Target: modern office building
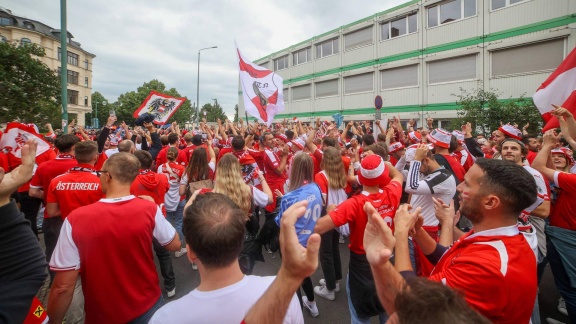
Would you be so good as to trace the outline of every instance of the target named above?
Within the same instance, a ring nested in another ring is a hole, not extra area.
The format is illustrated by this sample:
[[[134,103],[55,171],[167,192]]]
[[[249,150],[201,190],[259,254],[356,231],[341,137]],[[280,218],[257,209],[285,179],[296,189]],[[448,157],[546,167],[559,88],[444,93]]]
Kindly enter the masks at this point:
[[[374,97],[379,94],[384,100],[383,114],[400,116],[402,120],[432,117],[448,128],[449,119],[456,117],[457,107],[455,94],[476,89],[493,90],[503,99],[531,96],[540,85],[574,47],[576,42],[576,0],[414,0],[329,31],[256,60],[255,63],[275,71],[284,78],[285,111],[277,119],[296,117],[304,121],[317,118],[330,119],[333,114],[339,112],[348,120],[374,119]],[[241,87],[239,97],[240,114],[244,115]]]
[[[44,48],[46,55],[41,59],[49,68],[53,69],[55,73],[59,73],[61,65],[60,30],[50,27],[39,21],[13,15],[10,10],[0,7],[0,41],[17,41],[23,45],[31,43],[38,44]],[[92,83],[92,62],[95,56],[82,48],[80,43],[73,41],[73,35],[68,31],[67,55],[68,105],[68,114],[77,114],[77,125],[87,125],[85,122],[85,114],[92,111],[91,103]]]

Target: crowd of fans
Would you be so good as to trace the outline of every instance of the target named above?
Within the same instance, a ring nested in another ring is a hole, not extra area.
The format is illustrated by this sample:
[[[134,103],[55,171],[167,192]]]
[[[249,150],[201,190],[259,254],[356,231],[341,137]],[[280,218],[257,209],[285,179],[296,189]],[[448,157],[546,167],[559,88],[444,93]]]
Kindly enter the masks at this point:
[[[576,121],[569,111],[560,107],[551,112],[560,122],[561,130],[530,135],[513,124],[504,124],[490,134],[474,136],[475,128],[469,122],[453,132],[435,127],[429,118],[426,127],[415,128],[413,120],[404,125],[394,117],[387,126],[378,121],[348,122],[342,131],[332,122],[284,122],[268,126],[250,122],[201,123],[191,131],[181,130],[177,123],[158,129],[152,122],[132,128],[110,115],[104,128],[89,131],[71,124],[67,134],[58,134],[50,127],[44,138],[53,148],[36,155],[37,142],[29,140],[21,147],[22,158],[0,152],[0,283],[0,322],[17,323],[31,320],[73,323],[304,323],[302,309],[321,317],[315,298],[334,300],[337,294],[346,293],[352,323],[369,323],[372,316],[391,323],[540,323],[537,289],[545,267],[549,262],[560,296],[558,309],[576,324],[576,208],[572,201],[576,194],[576,170],[572,149],[576,149]],[[154,261],[156,254],[167,298],[175,297],[176,285],[171,252],[178,258],[185,255],[201,278],[199,286],[182,298],[165,304]],[[258,261],[264,261],[262,251],[281,252],[282,266],[276,277],[251,276]],[[50,289],[47,305],[41,305],[35,296],[49,273]],[[342,265],[339,243],[349,240],[350,263]],[[45,251],[38,245],[37,215],[41,215]],[[316,284],[310,279],[320,262],[324,278]]]

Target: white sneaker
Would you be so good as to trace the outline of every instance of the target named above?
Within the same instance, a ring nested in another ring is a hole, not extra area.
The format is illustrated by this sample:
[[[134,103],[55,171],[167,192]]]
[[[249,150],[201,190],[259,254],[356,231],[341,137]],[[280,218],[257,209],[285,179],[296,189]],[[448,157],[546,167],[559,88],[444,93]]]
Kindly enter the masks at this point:
[[[335,298],[335,293],[333,290],[331,291],[325,286],[315,286],[314,289],[314,293],[319,296],[329,300],[334,300]]]
[[[303,305],[310,311],[312,317],[317,317],[319,314],[319,312],[315,301],[309,302],[306,296],[302,296]]]
[[[336,282],[336,286],[335,287],[334,292],[338,292],[340,291],[340,287],[339,282]],[[320,278],[319,283],[321,286],[326,286],[326,282],[325,279],[321,279]]]
[[[560,297],[558,307],[557,307],[559,312],[565,316],[568,316],[568,311],[567,313],[566,305],[565,301],[563,297]]]
[[[175,288],[170,291],[167,291],[167,297],[170,298],[174,297],[176,292],[175,289]]]
[[[194,263],[192,263],[192,269],[196,271],[198,270],[198,268],[196,264]]]
[[[178,258],[179,258],[184,255],[187,254],[187,249],[184,247],[182,248],[178,251],[175,252],[175,257]]]
[[[549,324],[564,324],[566,323],[550,318],[546,318],[546,322]]]

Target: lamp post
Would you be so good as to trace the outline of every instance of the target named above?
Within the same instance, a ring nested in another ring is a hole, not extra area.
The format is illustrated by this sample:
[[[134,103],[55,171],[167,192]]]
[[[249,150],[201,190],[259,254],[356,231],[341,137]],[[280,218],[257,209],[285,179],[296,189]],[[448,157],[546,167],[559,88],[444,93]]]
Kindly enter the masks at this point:
[[[217,46],[212,46],[214,47],[209,47],[200,49],[198,52],[198,61],[197,80],[197,95],[196,118],[196,122],[198,125],[199,117],[199,85],[200,65],[200,55],[201,51],[209,49],[217,48]]]
[[[98,110],[98,101],[95,101],[95,116],[92,121],[92,126],[96,128],[99,128]],[[107,105],[109,103],[105,100],[101,102],[103,105]]]
[[[211,99],[214,101],[213,110],[216,109],[217,101],[217,99]],[[214,121],[216,121],[215,119]],[[214,112],[213,113],[214,115]]]

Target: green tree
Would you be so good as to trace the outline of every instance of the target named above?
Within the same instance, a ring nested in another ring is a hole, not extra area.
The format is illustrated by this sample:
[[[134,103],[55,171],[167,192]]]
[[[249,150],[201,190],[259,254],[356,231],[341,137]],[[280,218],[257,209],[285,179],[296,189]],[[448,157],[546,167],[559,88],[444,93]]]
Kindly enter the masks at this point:
[[[219,103],[216,100],[215,104],[207,104],[203,105],[201,109],[200,114],[201,119],[206,117],[206,121],[211,122],[216,122],[218,118],[219,119],[223,121],[227,119],[227,117]]]
[[[99,124],[97,124],[101,127],[105,124],[109,115],[109,111],[116,107],[110,104],[102,94],[98,92],[95,92],[91,94],[92,112],[86,114],[86,124],[91,126],[95,126],[93,123],[92,119],[96,117],[98,118]]]
[[[234,117],[234,121],[235,123],[239,121],[239,109],[238,104],[236,104],[234,110],[235,112]]]
[[[60,125],[60,84],[59,79],[55,72],[38,59],[45,56],[44,48],[36,44],[31,44],[24,46],[19,46],[17,42],[0,42],[0,121],[7,122],[16,120],[36,124],[41,126],[50,121],[58,129]]]
[[[477,89],[470,92],[461,89],[461,93],[457,95],[458,117],[452,124],[458,126],[470,121],[481,134],[488,135],[499,127],[503,123],[517,124],[520,129],[529,122],[528,132],[534,134],[542,128],[542,118],[538,110],[535,106],[531,98],[522,97],[515,99],[498,99],[499,93],[493,90],[489,91],[485,91],[481,89]]]
[[[117,101],[111,105],[110,109],[114,108],[118,119],[118,121],[124,121],[128,124],[133,124],[134,119],[133,114],[136,109],[143,103],[151,91],[156,91],[168,95],[176,97],[182,97],[175,88],[166,89],[166,86],[161,82],[155,79],[148,82],[146,82],[135,91],[128,92],[120,95]],[[192,111],[190,102],[186,97],[186,100],[178,110],[168,121],[169,122],[175,121],[182,125],[192,117]],[[107,108],[105,118],[107,118],[108,110]]]

